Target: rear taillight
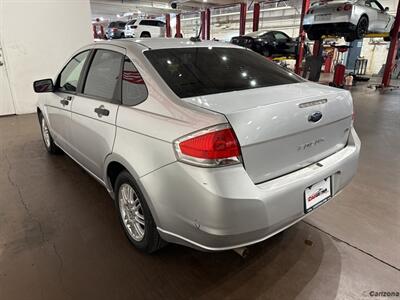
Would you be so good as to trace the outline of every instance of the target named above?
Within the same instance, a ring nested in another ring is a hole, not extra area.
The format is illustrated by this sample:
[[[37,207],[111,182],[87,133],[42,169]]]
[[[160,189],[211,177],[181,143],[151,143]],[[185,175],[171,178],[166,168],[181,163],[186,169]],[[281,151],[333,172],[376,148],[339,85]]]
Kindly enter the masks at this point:
[[[217,167],[241,163],[240,146],[235,134],[231,127],[227,123],[202,130],[183,137],[174,142],[175,153],[179,161],[203,167]]]
[[[352,4],[345,4],[343,8],[345,12],[346,11],[352,10]]]
[[[113,32],[117,32],[117,28],[113,28],[112,30]]]
[[[346,4],[343,6],[336,7],[338,8],[335,10],[339,11],[343,11],[341,10],[346,11],[352,10],[352,4],[346,3],[348,4]]]

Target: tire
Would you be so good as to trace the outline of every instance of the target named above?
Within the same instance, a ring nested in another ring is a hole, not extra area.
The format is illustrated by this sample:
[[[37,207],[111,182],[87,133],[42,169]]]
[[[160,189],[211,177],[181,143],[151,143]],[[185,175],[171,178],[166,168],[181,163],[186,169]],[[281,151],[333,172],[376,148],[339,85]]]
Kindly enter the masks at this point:
[[[118,176],[115,183],[116,200],[116,204],[120,221],[126,235],[130,242],[138,249],[147,253],[153,253],[162,247],[165,243],[161,238],[157,230],[156,225],[152,216],[149,208],[140,190],[133,177],[126,171],[122,171]]]
[[[122,32],[120,37],[121,39],[125,38],[125,34],[123,33]]]
[[[368,33],[369,21],[367,16],[363,15],[359,20],[354,33],[354,40],[356,39],[360,39],[364,38],[365,34],[367,34]]]
[[[48,129],[47,123],[42,113],[39,113],[39,119],[42,137],[46,150],[51,154],[58,154],[62,153],[62,150],[55,144],[50,132],[49,127]]]
[[[307,35],[309,39],[310,40],[314,41],[316,40],[320,40],[322,35],[319,33],[310,31],[310,32],[307,33]]]
[[[140,36],[142,38],[150,38],[151,37],[150,33],[146,32],[142,32]]]

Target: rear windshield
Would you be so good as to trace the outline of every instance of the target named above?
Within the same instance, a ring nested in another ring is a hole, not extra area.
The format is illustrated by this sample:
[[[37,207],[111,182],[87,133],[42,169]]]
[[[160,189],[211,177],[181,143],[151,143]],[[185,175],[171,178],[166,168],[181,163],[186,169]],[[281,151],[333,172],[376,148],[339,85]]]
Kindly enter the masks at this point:
[[[144,51],[145,55],[171,89],[181,98],[221,93],[264,87],[303,82],[301,78],[252,51],[243,49],[218,47],[200,48],[163,49]]]

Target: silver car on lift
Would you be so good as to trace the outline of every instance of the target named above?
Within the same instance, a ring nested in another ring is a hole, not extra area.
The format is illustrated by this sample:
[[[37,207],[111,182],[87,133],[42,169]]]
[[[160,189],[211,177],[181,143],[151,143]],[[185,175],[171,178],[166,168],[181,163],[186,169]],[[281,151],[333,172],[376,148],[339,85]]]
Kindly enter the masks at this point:
[[[303,26],[310,40],[319,40],[324,35],[330,35],[343,36],[348,42],[358,39],[362,39],[368,33],[389,33],[394,23],[395,18],[388,13],[389,7],[384,7],[376,0],[357,0],[353,1],[345,0],[329,0],[327,1],[321,1],[313,3],[304,18]]]
[[[128,238],[137,248],[149,252],[155,251],[166,241],[212,251],[238,248],[262,241],[299,221],[340,192],[350,181],[356,171],[361,144],[353,127],[353,110],[351,94],[347,91],[321,85],[307,81],[250,50],[229,44],[210,41],[199,42],[183,39],[143,39],[136,42],[126,40],[96,43],[78,50],[54,78],[36,81],[33,88],[40,94],[37,110],[45,146],[50,153],[65,152],[105,186],[115,201],[122,225]]]

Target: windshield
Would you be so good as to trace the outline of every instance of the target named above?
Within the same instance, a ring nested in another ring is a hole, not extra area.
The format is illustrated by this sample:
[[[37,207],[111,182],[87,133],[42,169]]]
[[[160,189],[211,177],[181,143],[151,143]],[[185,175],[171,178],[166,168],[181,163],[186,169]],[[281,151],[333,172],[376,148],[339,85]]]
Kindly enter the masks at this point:
[[[252,51],[243,49],[218,47],[198,47],[194,48],[166,49],[151,50],[145,51],[144,54],[170,88],[174,91],[176,95],[182,98],[221,93],[287,84],[303,82],[301,78]]]

